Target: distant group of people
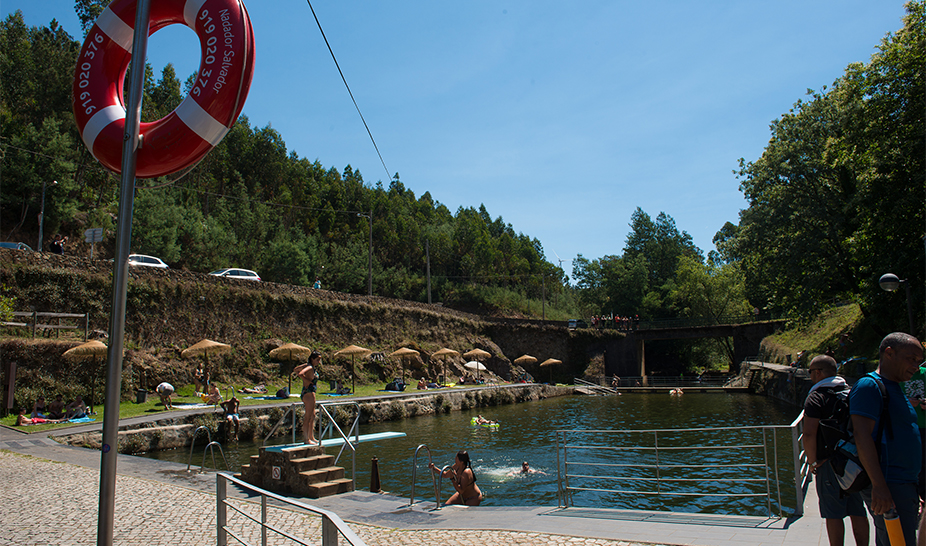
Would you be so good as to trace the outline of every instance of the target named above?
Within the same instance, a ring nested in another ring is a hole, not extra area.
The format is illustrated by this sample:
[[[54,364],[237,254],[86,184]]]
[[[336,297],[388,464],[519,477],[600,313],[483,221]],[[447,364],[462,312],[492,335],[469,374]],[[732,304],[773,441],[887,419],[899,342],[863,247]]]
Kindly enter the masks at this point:
[[[76,395],[74,400],[65,403],[62,395],[58,394],[54,400],[47,404],[43,396],[37,397],[31,412],[27,417],[25,407],[19,411],[15,425],[19,426],[48,423],[58,423],[88,417],[89,411],[81,395]]]
[[[467,372],[464,372],[460,378],[460,384],[471,384],[473,385],[482,384],[485,382],[483,378],[479,378]]]
[[[592,328],[615,328],[624,331],[636,330],[640,320],[638,314],[633,317],[616,315],[592,315],[591,320]]]
[[[417,387],[418,390],[422,390],[440,388],[440,385],[434,382],[429,382],[425,377],[421,377],[419,381]]]

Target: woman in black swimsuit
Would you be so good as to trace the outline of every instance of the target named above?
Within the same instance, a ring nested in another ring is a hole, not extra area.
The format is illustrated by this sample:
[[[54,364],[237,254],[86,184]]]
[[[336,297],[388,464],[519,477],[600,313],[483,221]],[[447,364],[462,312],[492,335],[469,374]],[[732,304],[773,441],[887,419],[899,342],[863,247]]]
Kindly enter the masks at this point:
[[[468,506],[479,506],[483,497],[482,492],[476,484],[476,478],[472,468],[469,455],[467,451],[463,450],[458,452],[453,465],[444,472],[444,476],[450,478],[451,482],[456,492],[447,500],[446,504],[462,504]],[[431,462],[428,467],[435,472],[440,470]]]
[[[293,371],[293,375],[302,379],[303,383],[301,398],[304,404],[305,414],[303,425],[303,432],[306,444],[316,445],[317,443],[314,437],[314,431],[315,409],[317,385],[317,377],[314,366],[320,364],[321,360],[321,354],[314,350],[311,354],[307,363],[298,365]]]

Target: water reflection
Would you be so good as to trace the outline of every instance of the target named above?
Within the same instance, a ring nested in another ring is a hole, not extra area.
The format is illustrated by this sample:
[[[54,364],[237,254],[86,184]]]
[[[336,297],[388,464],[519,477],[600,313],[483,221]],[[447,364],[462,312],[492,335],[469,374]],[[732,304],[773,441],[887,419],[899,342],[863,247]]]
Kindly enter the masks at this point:
[[[362,426],[361,434],[391,431],[405,432],[408,437],[359,444],[357,458],[357,489],[369,488],[371,459],[378,457],[382,490],[405,497],[411,494],[411,470],[415,448],[422,443],[428,446],[438,467],[451,463],[459,449],[469,450],[479,486],[486,495],[485,506],[553,505],[557,503],[555,430],[575,430],[656,429],[743,426],[789,424],[800,410],[767,398],[742,394],[708,393],[689,393],[679,398],[663,394],[630,394],[608,397],[569,396],[522,404],[492,407]],[[702,511],[716,505],[743,507],[743,513],[764,512],[764,499],[757,505],[755,499],[709,498],[686,510]],[[423,450],[417,473],[416,498],[433,499],[433,489],[426,469],[427,455]],[[629,495],[603,494],[589,502],[615,502],[614,507],[639,507],[653,501]],[[257,451],[257,445],[226,445],[226,455],[235,469]],[[469,420],[478,413],[501,423],[498,429],[473,426]],[[790,439],[785,443],[782,436],[778,443],[785,470],[790,467]],[[188,454],[178,451],[149,454],[153,457],[186,462]],[[664,509],[682,509],[691,502],[688,497],[667,501]],[[546,474],[515,474],[523,461]],[[702,438],[705,445],[721,440],[715,432]],[[661,433],[660,442],[678,442],[671,433]],[[445,500],[453,490],[445,482],[442,496]],[[349,455],[338,464],[350,469]],[[679,452],[676,459],[683,463],[686,454]],[[202,458],[201,454],[192,457],[197,466]],[[615,441],[601,436],[602,444]]]

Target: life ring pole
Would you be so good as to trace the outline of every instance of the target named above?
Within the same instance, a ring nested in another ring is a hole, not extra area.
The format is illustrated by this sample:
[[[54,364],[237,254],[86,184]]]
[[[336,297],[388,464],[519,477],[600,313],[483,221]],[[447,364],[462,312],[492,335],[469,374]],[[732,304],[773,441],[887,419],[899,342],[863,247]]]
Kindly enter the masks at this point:
[[[121,166],[121,184],[115,252],[109,349],[108,356],[104,421],[103,425],[97,546],[111,546],[113,541],[119,417],[128,270],[128,257],[130,250],[137,153],[138,149],[143,87],[147,50],[150,8],[150,0],[137,0],[131,63],[131,74],[126,106],[126,117]]]

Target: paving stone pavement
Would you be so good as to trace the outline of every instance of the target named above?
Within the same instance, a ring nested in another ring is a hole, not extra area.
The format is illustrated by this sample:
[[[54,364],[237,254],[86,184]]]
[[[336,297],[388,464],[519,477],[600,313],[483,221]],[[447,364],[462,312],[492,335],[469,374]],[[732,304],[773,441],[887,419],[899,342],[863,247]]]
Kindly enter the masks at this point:
[[[4,451],[0,452],[0,546],[96,545],[99,490],[99,470]],[[117,479],[114,530],[114,544],[147,546],[159,544],[214,544],[216,540],[215,516],[216,498],[214,494],[147,479],[119,475]],[[638,546],[642,543],[540,533],[491,530],[405,530],[350,523],[349,527],[370,546],[441,545],[543,545]],[[320,517],[287,509],[271,507],[270,513],[275,525],[311,543],[320,541]],[[260,544],[260,529],[229,511],[229,522],[232,530],[250,544]],[[233,498],[232,503],[242,511],[255,516],[259,516],[259,502]],[[287,539],[271,534],[268,541],[270,545],[294,544]],[[230,537],[229,544],[237,543]]]

